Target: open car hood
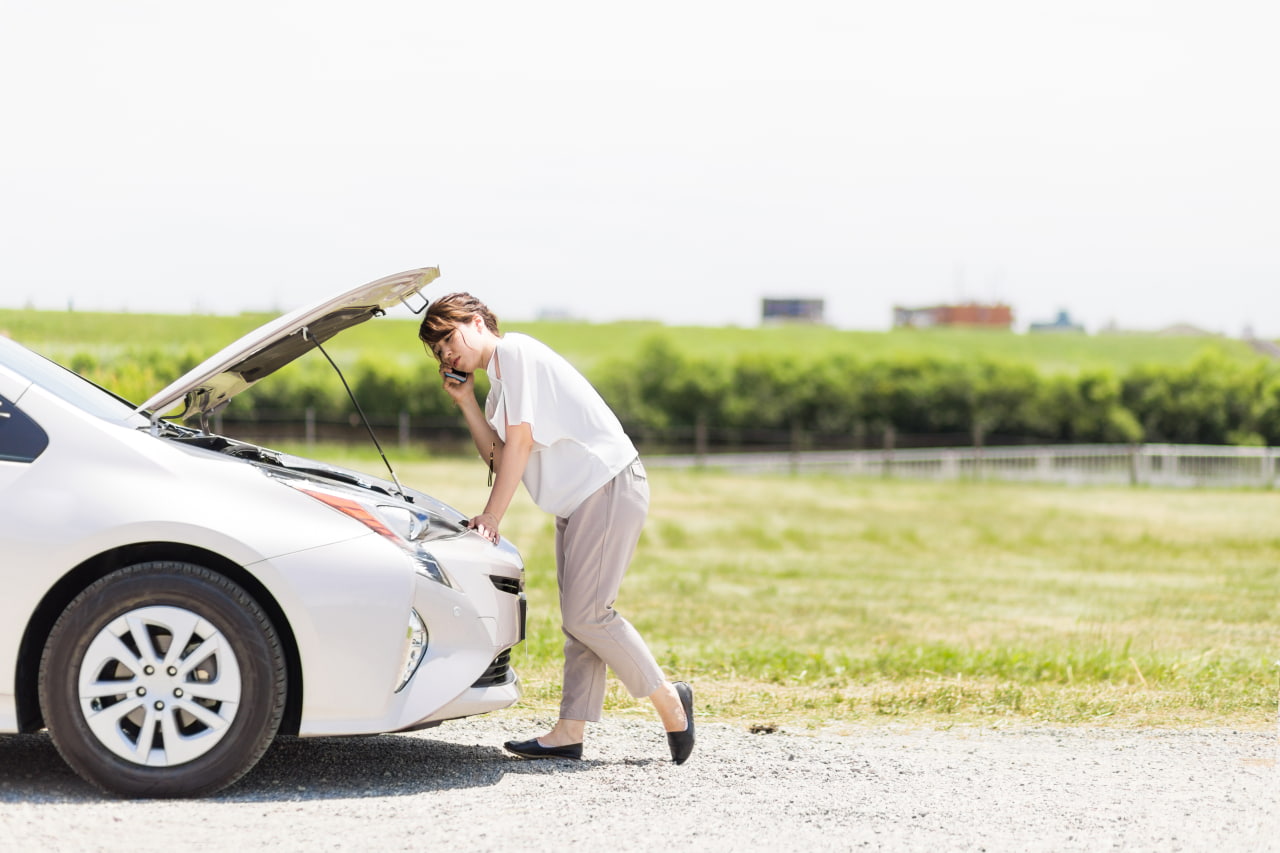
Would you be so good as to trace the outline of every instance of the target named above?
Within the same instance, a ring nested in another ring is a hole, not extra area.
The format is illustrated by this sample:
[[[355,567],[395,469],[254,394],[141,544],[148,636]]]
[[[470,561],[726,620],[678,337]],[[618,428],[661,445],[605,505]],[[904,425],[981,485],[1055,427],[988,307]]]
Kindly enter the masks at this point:
[[[242,337],[193,369],[139,406],[137,411],[155,417],[165,415],[181,401],[185,401],[185,409],[174,415],[188,421],[205,417],[223,406],[234,396],[344,330],[384,313],[387,308],[407,301],[440,275],[438,267],[427,267],[394,274],[327,299],[316,305],[286,314]]]

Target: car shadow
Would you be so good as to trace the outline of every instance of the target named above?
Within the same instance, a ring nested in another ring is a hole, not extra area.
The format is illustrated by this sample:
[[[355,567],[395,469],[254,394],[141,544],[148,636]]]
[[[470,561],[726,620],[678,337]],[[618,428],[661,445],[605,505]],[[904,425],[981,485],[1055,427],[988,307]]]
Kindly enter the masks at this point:
[[[224,800],[276,800],[343,799],[363,797],[411,796],[430,792],[486,787],[497,784],[507,773],[583,772],[608,763],[599,761],[559,761],[527,762],[514,757],[499,748],[385,734],[361,737],[278,738],[257,766],[235,785],[215,797]]]
[[[216,802],[266,802],[413,796],[431,792],[495,786],[506,774],[536,775],[587,772],[612,762],[596,760],[569,761],[565,760],[527,761],[515,758],[499,748],[386,734],[360,737],[279,738],[250,772],[229,788],[206,799]],[[89,802],[110,797],[76,775],[65,763],[47,734],[0,736],[0,803],[36,803]]]

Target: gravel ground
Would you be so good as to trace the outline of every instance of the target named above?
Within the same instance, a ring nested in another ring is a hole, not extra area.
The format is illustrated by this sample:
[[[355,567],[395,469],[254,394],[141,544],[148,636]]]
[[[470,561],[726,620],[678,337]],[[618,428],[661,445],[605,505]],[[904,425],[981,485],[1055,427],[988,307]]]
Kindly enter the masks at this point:
[[[481,718],[410,735],[286,740],[276,744],[252,774],[218,796],[196,801],[121,801],[102,796],[70,773],[44,735],[0,737],[0,847],[3,851],[245,849],[518,851],[675,849],[717,851],[837,850],[936,851],[1213,851],[1280,850],[1280,776],[1275,732],[950,729],[855,729],[846,734],[755,734],[729,725],[702,723],[695,755],[683,768],[670,764],[663,736],[654,723],[612,719],[591,727],[584,761],[519,761],[501,752],[502,740],[533,735],[548,721]]]

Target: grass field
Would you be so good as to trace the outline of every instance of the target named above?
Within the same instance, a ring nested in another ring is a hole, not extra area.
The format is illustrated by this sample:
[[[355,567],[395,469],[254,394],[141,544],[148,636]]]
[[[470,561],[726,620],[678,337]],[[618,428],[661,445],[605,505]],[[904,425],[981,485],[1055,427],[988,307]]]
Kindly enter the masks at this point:
[[[846,351],[869,358],[914,355],[1000,358],[1030,364],[1047,373],[1105,366],[1122,371],[1141,363],[1186,364],[1207,348],[1241,360],[1259,358],[1244,342],[1216,337],[1172,337],[1149,334],[1070,336],[950,329],[877,332],[840,330],[823,327],[777,326],[758,328],[689,328],[642,322],[604,324],[541,322],[537,323],[504,323],[504,329],[527,332],[554,347],[587,373],[604,362],[627,358],[656,336],[668,339],[677,351],[696,358],[762,351],[804,359]],[[230,316],[121,314],[0,309],[0,331],[50,356],[63,360],[79,351],[101,358],[115,357],[140,348],[168,348],[178,352],[193,351],[202,358],[217,351],[237,337],[274,318],[268,314]],[[412,363],[423,357],[416,339],[416,320],[391,317],[353,329],[333,341],[330,351],[345,358]]]
[[[713,472],[652,470],[653,506],[642,544],[617,606],[644,634],[667,671],[696,684],[705,716],[748,725],[796,728],[877,724],[1271,726],[1276,720],[1280,570],[1280,494],[1252,491],[1166,491],[963,483],[938,484],[824,477],[752,477]],[[514,656],[527,688],[522,709],[554,714],[559,686],[560,637],[556,612],[551,522],[521,493],[502,528],[527,559],[531,636]],[[484,466],[457,459],[398,464],[399,478],[473,513],[486,497]],[[610,680],[609,713],[651,714]],[[375,473],[378,467],[366,457],[345,460]]]
[[[1280,682],[1276,628],[1280,621],[1280,494],[1251,491],[1162,491],[966,483],[935,484],[821,477],[756,477],[654,470],[654,505],[639,556],[618,605],[644,633],[669,673],[697,683],[700,708],[712,718],[791,727],[880,723],[1274,725]],[[1218,339],[1106,336],[1072,338],[955,331],[870,333],[817,329],[680,329],[640,323],[604,324],[513,324],[563,351],[583,369],[633,353],[647,338],[662,334],[691,357],[762,349],[802,357],[849,349],[870,357],[900,353],[1000,356],[1033,363],[1045,371],[1109,365],[1118,370],[1140,363],[1187,363],[1208,345],[1234,358],[1257,358],[1242,343]],[[59,359],[78,351],[105,357],[143,347],[210,353],[270,318],[124,315],[0,310],[0,330]],[[553,713],[559,686],[559,648],[550,521],[521,493],[502,529],[524,552],[529,569],[530,638],[515,654],[527,688],[524,708]],[[486,470],[477,463],[422,459],[396,465],[400,478],[474,513],[484,504]],[[330,349],[340,358],[421,360],[412,320],[387,320],[345,333]],[[613,683],[608,701],[612,713],[649,714]],[[360,454],[346,462],[378,474],[380,462]]]

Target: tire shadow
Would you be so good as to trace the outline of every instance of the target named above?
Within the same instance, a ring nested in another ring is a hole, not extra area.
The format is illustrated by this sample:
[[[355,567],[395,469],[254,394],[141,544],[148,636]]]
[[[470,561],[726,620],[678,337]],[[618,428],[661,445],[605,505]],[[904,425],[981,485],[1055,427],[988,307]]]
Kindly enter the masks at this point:
[[[81,779],[63,760],[47,733],[0,736],[0,803],[49,803],[82,802],[102,799],[104,795],[94,786]]]

